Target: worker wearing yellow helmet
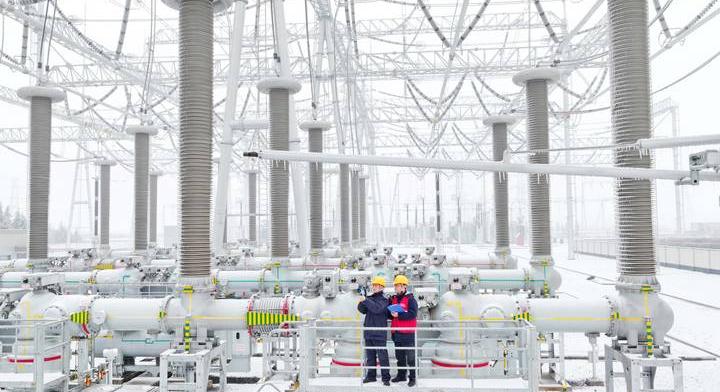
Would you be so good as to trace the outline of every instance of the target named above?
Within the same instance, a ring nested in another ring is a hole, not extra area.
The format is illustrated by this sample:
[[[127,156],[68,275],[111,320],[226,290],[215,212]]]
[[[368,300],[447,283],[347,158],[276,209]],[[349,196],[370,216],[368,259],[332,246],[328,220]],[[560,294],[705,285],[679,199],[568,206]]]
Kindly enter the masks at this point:
[[[398,373],[391,381],[398,382],[408,381],[408,386],[412,387],[416,385],[415,356],[415,333],[417,322],[418,305],[412,294],[406,292],[409,282],[408,278],[403,275],[397,275],[394,279],[395,294],[390,298],[391,308],[391,331],[392,337],[395,347],[395,355],[397,359]]]
[[[382,383],[386,386],[390,385],[389,359],[386,347],[387,341],[387,330],[364,330],[364,338],[366,349],[366,374],[363,379],[363,383],[375,382],[377,374],[376,368],[378,361],[381,366]],[[389,301],[384,295],[383,291],[386,284],[385,278],[381,276],[376,276],[371,280],[372,294],[365,297],[365,299],[358,304],[358,311],[365,315],[363,325],[372,328],[387,328],[388,310]]]

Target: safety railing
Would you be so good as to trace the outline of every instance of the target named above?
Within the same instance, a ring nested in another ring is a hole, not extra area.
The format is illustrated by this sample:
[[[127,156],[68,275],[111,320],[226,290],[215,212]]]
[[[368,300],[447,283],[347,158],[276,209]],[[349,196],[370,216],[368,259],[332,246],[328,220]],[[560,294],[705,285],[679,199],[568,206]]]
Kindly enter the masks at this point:
[[[661,265],[668,267],[720,274],[720,249],[716,249],[695,247],[686,247],[674,245],[662,245],[656,245],[656,252],[657,262]],[[596,256],[613,258],[617,256],[617,241],[613,239],[591,238],[587,239],[579,239],[575,241],[575,246],[576,252]]]
[[[398,366],[393,358],[394,351],[392,345],[380,347],[368,347],[362,337],[365,331],[383,331],[389,334],[390,328],[375,328],[363,327],[358,321],[308,320],[301,322],[289,322],[274,330],[263,340],[263,364],[266,377],[276,374],[297,375],[302,391],[327,391],[328,387],[372,388],[374,384],[362,384],[359,377],[371,369],[388,369],[392,374],[400,370],[415,370],[418,387],[439,388],[446,390],[464,390],[481,391],[485,390],[536,391],[539,383],[539,349],[537,332],[534,326],[524,320],[505,320],[439,321],[419,320],[415,331],[413,344],[401,349],[415,351],[415,366]],[[388,350],[390,358],[389,366],[366,365],[366,349]],[[345,356],[350,352],[354,353],[354,359],[348,360]]]
[[[43,391],[49,389],[63,390],[67,391],[69,380],[71,354],[69,326],[67,318],[62,320],[0,320],[0,342],[2,342],[2,354],[0,354],[0,389],[7,390],[26,390]]]

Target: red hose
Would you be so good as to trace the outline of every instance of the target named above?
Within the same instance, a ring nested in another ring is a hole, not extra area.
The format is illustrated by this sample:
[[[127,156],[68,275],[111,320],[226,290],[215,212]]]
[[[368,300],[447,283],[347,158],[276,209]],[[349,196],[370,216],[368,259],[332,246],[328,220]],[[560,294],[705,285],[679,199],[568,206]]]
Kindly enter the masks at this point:
[[[20,359],[9,357],[7,362],[14,363],[34,363],[34,359],[32,358]],[[46,357],[44,358],[44,362],[50,362],[58,360],[62,358],[62,356],[60,355],[56,355],[54,356]]]
[[[490,362],[486,362],[476,363],[469,366],[468,365],[460,364],[454,364],[443,362],[438,361],[432,358],[431,363],[436,366],[446,368],[457,368],[459,369],[471,367],[474,368],[479,368],[486,367],[490,365]]]

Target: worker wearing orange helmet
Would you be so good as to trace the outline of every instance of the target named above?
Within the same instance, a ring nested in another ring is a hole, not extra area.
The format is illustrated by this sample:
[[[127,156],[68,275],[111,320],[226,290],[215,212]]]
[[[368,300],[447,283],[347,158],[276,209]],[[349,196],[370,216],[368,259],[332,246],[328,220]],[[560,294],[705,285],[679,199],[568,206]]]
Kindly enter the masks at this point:
[[[391,311],[391,331],[392,337],[395,347],[395,355],[397,359],[398,373],[391,381],[396,382],[408,381],[408,386],[412,387],[416,385],[415,356],[415,336],[417,320],[418,305],[412,294],[408,293],[407,289],[409,282],[407,277],[403,275],[397,275],[394,280],[395,293],[390,300],[391,305],[399,305],[403,311]]]

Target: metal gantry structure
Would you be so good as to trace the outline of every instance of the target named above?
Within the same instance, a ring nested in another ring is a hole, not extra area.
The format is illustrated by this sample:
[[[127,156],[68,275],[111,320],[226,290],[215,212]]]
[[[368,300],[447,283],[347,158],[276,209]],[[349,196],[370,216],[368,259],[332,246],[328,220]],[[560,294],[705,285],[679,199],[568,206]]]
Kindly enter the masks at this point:
[[[267,1],[241,1],[216,16],[213,80],[217,91],[214,112],[215,154],[220,156],[217,199],[222,203],[227,194],[228,173],[246,169],[255,164],[241,158],[243,150],[266,147],[265,130],[234,127],[237,121],[268,118],[263,98],[254,88],[254,82],[270,76],[290,75],[308,87],[296,97],[293,124],[312,119],[332,120],[337,129],[326,137],[326,148],[347,154],[403,155],[455,159],[488,159],[492,145],[480,120],[497,113],[525,113],[522,91],[507,80],[518,71],[539,66],[556,66],[566,76],[551,88],[550,146],[581,149],[549,155],[552,162],[559,160],[576,164],[611,164],[611,150],[588,151],[583,148],[610,144],[607,121],[587,129],[577,124],[599,113],[607,116],[608,69],[607,20],[602,0],[568,4],[559,0],[529,1],[406,1],[384,0],[358,4],[354,1],[311,0],[293,6],[292,13],[306,14],[286,23],[284,14],[291,5]],[[54,115],[63,122],[53,130],[54,142],[74,142],[91,156],[112,158],[128,169],[132,166],[131,140],[124,131],[130,123],[149,122],[161,129],[153,141],[153,165],[167,173],[173,173],[177,155],[178,101],[177,17],[158,8],[157,1],[129,2],[129,9],[114,3],[107,6],[118,15],[101,21],[119,26],[119,35],[98,33],[87,19],[72,16],[63,4],[1,0],[0,9],[5,23],[22,29],[20,52],[11,52],[4,32],[0,65],[12,75],[27,75],[43,84],[61,86],[69,96],[65,104],[54,107]],[[665,28],[670,12],[666,6],[655,17],[667,38],[652,57],[668,50],[719,14],[712,1],[674,35]],[[0,128],[0,144],[9,145],[27,141],[27,128]],[[376,175],[371,178],[369,192],[374,206],[369,209],[378,222],[384,221],[377,205],[384,204]],[[525,150],[524,122],[509,132],[508,146],[512,150]],[[0,86],[0,101],[16,105],[27,105],[14,94],[14,86]],[[301,175],[293,175],[297,214],[304,214]],[[139,28],[142,45],[128,38]],[[572,183],[567,184],[567,200],[572,200]],[[298,150],[301,144],[293,142],[290,149]]]

